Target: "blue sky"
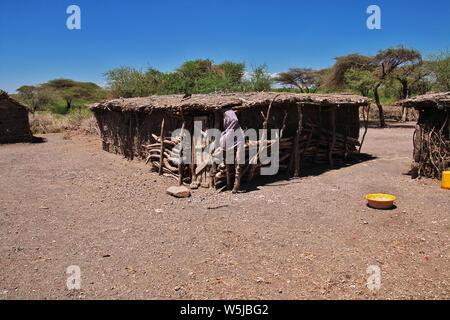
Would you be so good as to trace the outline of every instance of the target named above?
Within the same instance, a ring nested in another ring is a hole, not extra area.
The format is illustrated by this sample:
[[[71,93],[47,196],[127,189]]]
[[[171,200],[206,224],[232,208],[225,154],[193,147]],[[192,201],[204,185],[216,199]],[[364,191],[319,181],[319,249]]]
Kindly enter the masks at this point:
[[[373,55],[379,49],[401,44],[421,50],[425,55],[450,47],[450,0],[421,1],[417,0],[382,1],[378,0],[306,1],[279,1],[213,0],[201,1],[87,0],[1,0],[0,21],[0,88],[12,93],[21,85],[42,83],[55,78],[70,78],[80,81],[91,81],[102,85],[106,82],[101,73],[118,66],[127,65],[144,69],[151,66],[163,71],[172,71],[186,60],[200,58],[209,58],[218,63],[227,60],[246,63],[248,70],[253,65],[267,63],[270,72],[284,71],[290,67],[324,68],[332,65],[334,57],[356,52]],[[73,3],[81,8],[81,30],[67,30],[66,25],[66,8]],[[377,4],[381,9],[381,30],[370,30],[366,28],[367,6]]]

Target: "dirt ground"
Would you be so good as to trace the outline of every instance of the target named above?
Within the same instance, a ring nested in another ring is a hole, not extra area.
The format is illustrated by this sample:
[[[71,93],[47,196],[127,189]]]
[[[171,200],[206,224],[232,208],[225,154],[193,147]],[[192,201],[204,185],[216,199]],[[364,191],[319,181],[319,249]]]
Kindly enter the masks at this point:
[[[449,299],[449,226],[450,190],[440,189],[440,182],[426,179],[412,180],[405,174],[411,161],[413,125],[409,123],[385,129],[369,129],[363,151],[373,157],[353,165],[333,170],[304,171],[304,177],[296,179],[259,180],[241,193],[234,195],[228,192],[218,194],[205,189],[194,190],[190,199],[175,199],[165,194],[165,189],[175,182],[169,178],[160,177],[139,161],[128,161],[120,156],[103,152],[99,138],[58,134],[44,135],[45,143],[5,145],[0,146],[0,299]],[[379,192],[394,194],[398,197],[395,209],[386,211],[373,210],[366,206],[365,194]],[[81,290],[68,290],[66,268],[72,265],[80,266],[81,273]],[[369,265],[381,268],[381,288],[370,292],[366,285]]]

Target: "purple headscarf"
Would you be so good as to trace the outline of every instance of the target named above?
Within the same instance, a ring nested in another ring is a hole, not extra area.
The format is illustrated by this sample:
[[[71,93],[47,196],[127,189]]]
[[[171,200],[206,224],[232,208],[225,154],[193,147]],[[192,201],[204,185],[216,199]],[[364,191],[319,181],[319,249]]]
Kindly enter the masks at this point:
[[[237,116],[233,110],[229,110],[224,113],[224,131],[221,138],[221,146],[223,150],[229,150],[240,144],[243,144],[244,140],[244,134],[239,124]]]

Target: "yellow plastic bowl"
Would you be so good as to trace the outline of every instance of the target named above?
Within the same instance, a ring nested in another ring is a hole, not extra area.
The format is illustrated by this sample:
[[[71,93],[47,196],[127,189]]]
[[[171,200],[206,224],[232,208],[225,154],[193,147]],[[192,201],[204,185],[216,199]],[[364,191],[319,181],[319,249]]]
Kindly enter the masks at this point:
[[[390,209],[393,205],[393,204],[396,199],[396,197],[392,195],[386,194],[369,194],[365,196],[368,201],[368,205],[373,208],[378,209]]]
[[[450,189],[450,171],[444,171],[442,174],[442,178],[441,187],[444,189]]]

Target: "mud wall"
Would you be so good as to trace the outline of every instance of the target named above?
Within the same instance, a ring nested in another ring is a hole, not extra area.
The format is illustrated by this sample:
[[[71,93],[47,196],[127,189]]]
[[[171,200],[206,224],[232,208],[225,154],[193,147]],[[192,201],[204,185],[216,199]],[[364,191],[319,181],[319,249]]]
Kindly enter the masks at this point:
[[[18,107],[11,101],[2,99],[0,102],[0,143],[6,143],[27,142],[31,141],[31,137],[32,137],[30,129],[28,115],[28,111],[24,108]]]

